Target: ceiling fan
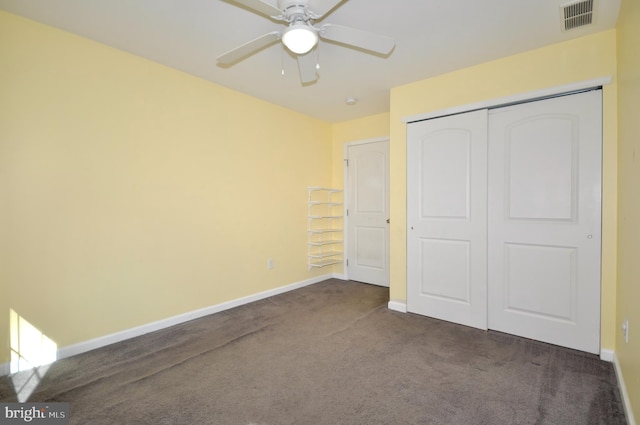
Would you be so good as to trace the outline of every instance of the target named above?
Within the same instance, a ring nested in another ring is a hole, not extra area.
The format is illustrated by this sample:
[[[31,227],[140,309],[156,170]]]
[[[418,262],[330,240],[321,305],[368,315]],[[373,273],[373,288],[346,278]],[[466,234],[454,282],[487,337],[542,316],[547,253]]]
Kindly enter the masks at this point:
[[[349,27],[331,24],[314,25],[315,21],[320,20],[344,0],[277,0],[277,7],[262,0],[231,0],[263,15],[287,24],[287,28],[282,31],[276,31],[270,32],[237,47],[217,57],[217,62],[221,65],[229,66],[260,50],[280,41],[297,57],[298,66],[302,83],[310,83],[317,80],[315,57],[309,52],[317,45],[319,38],[335,42],[382,55],[388,55],[395,46],[395,41],[389,37],[372,33]]]

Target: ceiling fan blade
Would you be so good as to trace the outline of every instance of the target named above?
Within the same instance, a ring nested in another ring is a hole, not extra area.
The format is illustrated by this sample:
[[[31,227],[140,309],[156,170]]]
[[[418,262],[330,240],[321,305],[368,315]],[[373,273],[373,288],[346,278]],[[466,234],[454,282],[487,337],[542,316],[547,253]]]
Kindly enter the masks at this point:
[[[321,26],[318,32],[321,38],[352,46],[385,55],[389,54],[395,46],[395,40],[389,37],[368,32],[361,30],[343,26],[330,24],[326,24]]]
[[[331,11],[338,5],[345,0],[309,0],[308,4],[310,13],[312,18],[316,20],[319,20]]]
[[[260,0],[232,0],[233,2],[241,4],[248,8],[253,10],[261,14],[277,19],[281,20],[283,18],[283,14],[281,10],[267,2]]]
[[[313,50],[303,55],[298,55],[297,58],[300,76],[301,83],[305,84],[313,82],[317,80],[316,65],[315,55]]]
[[[274,43],[281,39],[281,32],[275,31],[263,35],[229,51],[217,57],[217,63],[224,65],[229,65]]]

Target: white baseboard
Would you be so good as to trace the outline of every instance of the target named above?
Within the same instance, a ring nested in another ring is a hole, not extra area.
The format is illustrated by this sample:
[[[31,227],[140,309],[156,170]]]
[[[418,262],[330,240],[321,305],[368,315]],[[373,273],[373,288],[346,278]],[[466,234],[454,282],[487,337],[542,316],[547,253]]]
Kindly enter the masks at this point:
[[[159,330],[185,322],[216,313],[266,298],[284,293],[329,279],[334,277],[331,273],[262,292],[182,314],[122,331],[57,349],[57,359],[62,359],[118,342]],[[8,375],[10,371],[9,363],[0,365],[0,375]]]
[[[611,362],[615,361],[614,360],[614,351],[609,349],[601,349],[600,355],[600,359],[604,361]]]
[[[340,280],[348,280],[348,279],[346,275],[347,274],[342,274],[334,273],[333,272],[332,277]]]
[[[0,376],[5,376],[10,374],[10,363],[0,363]]]
[[[636,425],[635,419],[633,413],[629,396],[627,392],[626,386],[624,380],[621,368],[615,352],[612,351],[612,360],[614,367],[624,407],[627,421],[628,425]]]
[[[407,311],[406,303],[392,300],[388,302],[388,309],[399,312],[406,313]]]

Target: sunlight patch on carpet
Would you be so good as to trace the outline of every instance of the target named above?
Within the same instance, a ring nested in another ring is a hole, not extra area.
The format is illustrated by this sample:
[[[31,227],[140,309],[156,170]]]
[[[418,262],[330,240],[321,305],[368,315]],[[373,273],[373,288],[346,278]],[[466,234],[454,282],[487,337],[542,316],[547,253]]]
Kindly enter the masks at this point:
[[[10,308],[10,340],[11,352],[10,371],[13,383],[19,402],[27,401],[29,397],[37,387],[49,367],[57,358],[57,344],[15,311]]]

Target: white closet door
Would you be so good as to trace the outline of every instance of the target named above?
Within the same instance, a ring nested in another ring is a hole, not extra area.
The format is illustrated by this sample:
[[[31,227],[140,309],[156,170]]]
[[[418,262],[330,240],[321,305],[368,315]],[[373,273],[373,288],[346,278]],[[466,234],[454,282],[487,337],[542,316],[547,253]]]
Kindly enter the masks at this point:
[[[389,141],[381,141],[354,145],[348,147],[348,227],[347,231],[348,263],[348,279],[383,286],[389,286]]]
[[[594,353],[599,353],[600,317],[601,178],[601,93],[594,91],[492,110],[489,116],[489,325],[491,329]]]
[[[407,311],[483,329],[487,329],[487,168],[487,110],[482,110],[463,114],[409,124],[407,128],[407,257],[408,266],[407,285]]]

